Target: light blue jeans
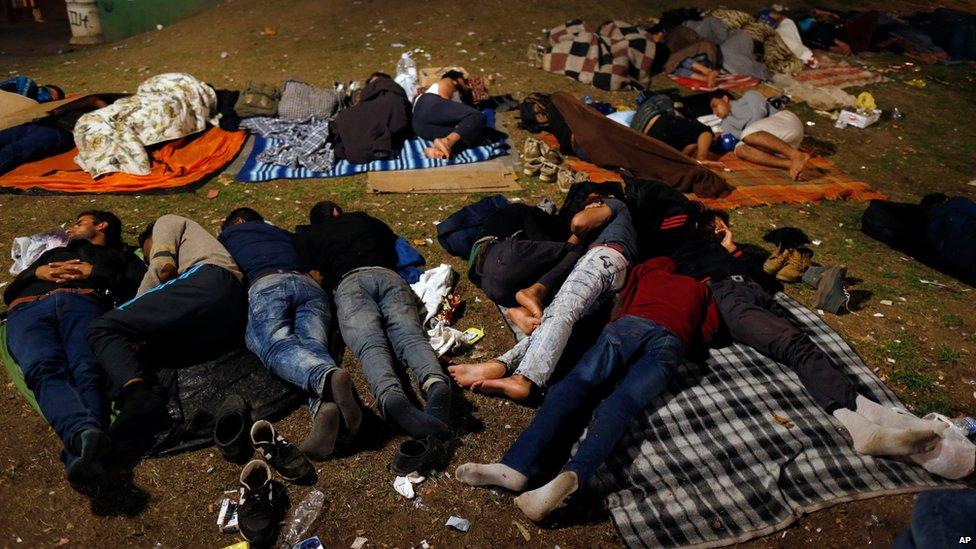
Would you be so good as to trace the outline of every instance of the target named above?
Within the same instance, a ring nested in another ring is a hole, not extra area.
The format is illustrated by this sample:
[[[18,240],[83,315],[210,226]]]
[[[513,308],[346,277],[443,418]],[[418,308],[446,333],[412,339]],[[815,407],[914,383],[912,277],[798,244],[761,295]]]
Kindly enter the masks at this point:
[[[310,395],[309,407],[312,415],[316,413],[330,373],[338,367],[328,351],[327,331],[331,318],[326,294],[316,282],[308,276],[294,273],[282,273],[261,277],[248,289],[248,321],[245,339],[247,347],[260,358],[269,370],[286,381],[298,387]]]
[[[343,278],[334,294],[340,330],[346,343],[358,359],[378,405],[380,412],[384,413],[384,401],[392,394],[405,395],[394,367],[394,356],[407,366],[425,393],[434,382],[449,382],[422,328],[416,296],[403,279],[394,271],[379,267],[369,267],[352,271]]]

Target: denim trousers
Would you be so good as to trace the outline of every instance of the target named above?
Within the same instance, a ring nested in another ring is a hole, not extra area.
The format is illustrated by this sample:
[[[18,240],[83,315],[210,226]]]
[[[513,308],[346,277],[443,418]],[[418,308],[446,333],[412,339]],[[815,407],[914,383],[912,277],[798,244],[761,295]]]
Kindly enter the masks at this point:
[[[545,472],[547,460],[564,460],[566,454],[556,450],[562,447],[568,452],[585,425],[585,431],[575,454],[562,467],[562,471],[575,471],[582,487],[606,459],[625,432],[634,416],[665,390],[675,368],[683,360],[684,352],[682,344],[676,336],[652,321],[634,316],[624,316],[606,326],[596,343],[567,375],[551,387],[531,424],[521,434],[502,459],[502,463],[524,474],[532,481]]]
[[[8,319],[7,344],[10,355],[21,366],[27,387],[33,392],[43,415],[61,438],[64,446],[61,457],[66,464],[78,457],[72,453],[72,439],[77,433],[94,428],[105,429],[108,424],[108,408],[96,359],[84,337],[91,321],[102,315],[104,309],[93,296],[66,292],[57,292],[32,302],[21,304],[10,311]]]
[[[294,273],[282,273],[263,276],[253,283],[248,290],[248,316],[245,340],[248,349],[257,355],[271,372],[304,391],[310,397],[309,408],[312,415],[316,413],[330,373],[338,367],[328,350],[328,329],[331,319],[327,295],[317,283],[307,275]]]
[[[394,366],[395,358],[406,365],[413,374],[417,382],[425,392],[435,382],[449,382],[422,328],[416,296],[403,279],[394,271],[379,267],[368,267],[352,271],[343,278],[334,293],[340,331],[346,343],[358,359],[381,412],[385,413],[383,404],[393,393],[406,397]]]

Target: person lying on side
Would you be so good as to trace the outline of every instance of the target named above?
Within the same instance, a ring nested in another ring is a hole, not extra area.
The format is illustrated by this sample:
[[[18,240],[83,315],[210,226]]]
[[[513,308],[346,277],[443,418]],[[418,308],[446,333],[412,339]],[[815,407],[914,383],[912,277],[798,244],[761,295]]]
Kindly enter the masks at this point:
[[[455,475],[459,481],[474,486],[500,486],[513,491],[522,491],[531,486],[544,484],[515,498],[515,503],[532,521],[540,521],[584,485],[609,455],[626,430],[632,418],[663,392],[689,349],[708,343],[719,324],[717,311],[706,286],[689,277],[676,275],[673,260],[659,256],[635,267],[621,293],[622,301],[617,318],[605,327],[596,343],[564,378],[552,386],[532,422],[520,435],[499,463],[487,464],[468,463],[460,466]],[[578,448],[555,477],[549,480],[544,462],[552,460],[551,452],[568,451],[583,432]],[[593,394],[608,394],[597,402]]]
[[[433,141],[433,146],[426,149],[425,153],[428,157],[436,159],[448,159],[459,150],[479,145],[483,138],[486,126],[486,118],[484,114],[463,101],[464,96],[470,95],[470,85],[459,70],[450,70],[424,92],[416,98],[413,109],[412,126],[417,136]]]

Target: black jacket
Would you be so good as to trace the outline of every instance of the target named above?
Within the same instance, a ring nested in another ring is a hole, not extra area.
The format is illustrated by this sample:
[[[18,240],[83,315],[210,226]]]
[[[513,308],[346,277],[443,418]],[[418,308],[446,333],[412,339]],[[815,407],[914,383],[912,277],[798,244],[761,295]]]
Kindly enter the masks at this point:
[[[396,250],[397,235],[382,221],[372,217],[363,212],[352,212],[326,219],[323,223],[297,226],[294,237],[295,247],[302,262],[313,270],[318,270],[323,278],[323,286],[331,291],[336,288],[344,275],[354,269],[365,267],[381,267],[396,271],[398,258]]]
[[[146,271],[146,267],[142,260],[129,250],[95,245],[86,240],[77,240],[68,243],[65,247],[54,248],[46,252],[14,279],[3,293],[4,303],[8,305],[17,298],[41,295],[60,288],[94,289],[112,305],[133,298]],[[52,262],[66,261],[78,259],[93,266],[92,273],[87,279],[62,283],[49,282],[37,278],[34,274],[37,268]]]
[[[764,272],[761,266],[738,249],[731,253],[726,250],[718,240],[707,238],[693,237],[679,247],[672,255],[677,267],[677,272],[704,282],[710,279],[719,279],[740,276],[753,280],[772,293],[782,290],[782,285],[773,277]]]
[[[336,135],[335,150],[337,157],[359,164],[379,159],[388,159],[398,155],[405,141],[411,134],[411,106],[403,89],[391,79],[386,77],[379,77],[366,85],[357,104],[339,112],[332,124],[332,131]]]

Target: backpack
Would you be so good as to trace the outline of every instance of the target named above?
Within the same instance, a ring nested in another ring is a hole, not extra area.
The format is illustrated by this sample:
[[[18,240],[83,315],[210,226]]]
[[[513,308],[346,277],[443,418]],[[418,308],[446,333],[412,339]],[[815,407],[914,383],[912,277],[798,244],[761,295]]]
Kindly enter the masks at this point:
[[[925,210],[920,206],[915,204],[892,202],[881,200],[871,200],[861,219],[861,231],[870,237],[886,244],[891,247],[913,255],[927,248],[925,230],[927,224]]]
[[[508,200],[503,195],[493,195],[482,199],[477,202],[464,207],[448,217],[437,225],[438,241],[447,252],[454,256],[467,259],[485,221],[490,215],[509,204]]]
[[[519,127],[533,133],[538,133],[546,129],[549,124],[549,112],[550,94],[535,92],[529,95],[519,104],[520,122]]]
[[[235,105],[235,110],[240,117],[266,116],[275,117],[278,115],[278,105],[281,98],[281,89],[270,85],[251,82],[248,82]]]

